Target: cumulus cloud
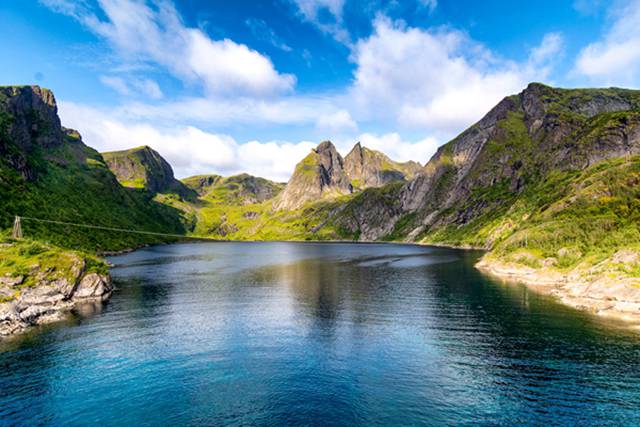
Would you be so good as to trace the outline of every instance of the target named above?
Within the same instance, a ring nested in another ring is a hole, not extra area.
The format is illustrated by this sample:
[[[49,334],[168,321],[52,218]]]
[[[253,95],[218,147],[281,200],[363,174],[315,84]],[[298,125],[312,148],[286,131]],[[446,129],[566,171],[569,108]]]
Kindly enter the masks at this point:
[[[379,135],[370,133],[364,133],[358,136],[358,140],[363,146],[380,151],[386,154],[393,160],[402,162],[411,161],[416,161],[424,165],[432,156],[436,151],[441,142],[432,137],[425,138],[417,141],[409,141],[405,140],[396,132]]]
[[[153,63],[165,68],[176,77],[188,83],[202,84],[211,95],[236,95],[267,96],[292,90],[296,81],[294,75],[278,73],[270,59],[254,50],[228,39],[214,40],[200,29],[186,26],[171,2],[159,0],[149,4],[143,1],[121,0],[100,0],[100,16],[83,2],[74,3],[68,0],[41,0],[44,4],[57,11],[71,16],[97,35],[105,39],[113,49],[124,61]]]
[[[355,132],[358,128],[356,123],[352,118],[349,112],[345,110],[340,110],[333,113],[320,116],[316,122],[316,127],[320,133],[330,134],[329,135],[338,133],[338,134],[346,132]]]
[[[575,66],[575,73],[589,78],[592,82],[601,84],[632,85],[637,85],[640,74],[640,24],[640,0],[633,0],[628,2],[623,6],[612,11],[612,24],[601,40],[595,42],[588,45],[579,53]]]
[[[557,34],[547,34],[539,46],[533,49],[528,60],[522,63],[501,59],[460,31],[444,28],[429,30],[407,27],[402,21],[394,22],[381,15],[375,20],[373,35],[357,42],[351,57],[356,64],[355,81],[351,92],[361,113],[368,115],[370,119],[394,117],[398,124],[418,127],[447,133],[460,130],[477,120],[504,96],[519,91],[531,80],[545,80],[548,76],[551,63],[562,49],[562,38]]]
[[[228,175],[244,172],[285,183],[290,177],[296,164],[301,160],[317,145],[319,141],[261,141],[255,140],[240,142],[228,135],[209,132],[194,126],[178,126],[162,127],[146,122],[128,122],[124,119],[117,119],[107,111],[69,102],[60,102],[59,107],[61,118],[65,125],[79,130],[83,137],[84,142],[101,152],[127,149],[135,146],[148,145],[156,150],[169,161],[178,177],[185,177],[200,174],[214,173]],[[415,160],[424,164],[433,154],[439,144],[436,139],[430,138],[414,141],[403,140],[398,133],[379,134],[363,133],[359,135],[334,141],[341,153],[345,156],[357,141],[370,148],[382,151],[394,160],[401,161]]]
[[[309,141],[290,142],[282,141],[250,141],[242,143],[227,135],[208,132],[194,126],[177,126],[163,127],[144,122],[130,122],[120,119],[115,119],[109,112],[69,102],[60,102],[59,107],[61,117],[64,124],[80,131],[86,143],[101,152],[120,150],[142,145],[149,145],[169,161],[178,177],[184,177],[198,174],[213,173],[228,175],[245,172],[278,181],[287,181],[297,163],[317,144]]]

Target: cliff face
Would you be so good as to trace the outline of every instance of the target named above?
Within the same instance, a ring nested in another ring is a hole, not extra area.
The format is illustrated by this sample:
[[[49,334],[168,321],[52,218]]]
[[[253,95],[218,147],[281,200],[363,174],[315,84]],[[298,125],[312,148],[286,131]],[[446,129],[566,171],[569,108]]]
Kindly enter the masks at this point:
[[[38,170],[29,160],[29,154],[38,149],[48,149],[62,145],[64,132],[57,114],[57,107],[53,93],[47,89],[36,86],[12,86],[8,87],[0,87],[0,156],[5,165],[17,171],[25,178],[29,180],[35,179]]]
[[[361,189],[373,187],[379,187],[392,182],[405,181],[410,179],[422,169],[420,164],[412,161],[403,163],[393,161],[383,153],[364,147],[358,142],[345,158],[344,163],[345,172],[350,179],[354,188]]]
[[[344,160],[330,141],[324,141],[297,165],[291,178],[275,203],[275,207],[279,210],[296,209],[311,201],[351,194],[353,190],[350,180],[345,171]]]
[[[424,168],[400,190],[395,215],[390,215],[385,205],[366,207],[373,218],[385,214],[394,225],[394,233],[409,240],[448,241],[457,233],[475,236],[473,245],[490,247],[498,236],[493,232],[479,232],[487,223],[501,215],[522,197],[552,174],[579,171],[607,159],[640,154],[640,92],[618,89],[557,89],[535,83],[528,86],[522,93],[505,98],[483,118],[452,141],[442,146]],[[382,238],[384,234],[369,234],[368,239]],[[350,221],[344,221],[348,228],[355,232]],[[390,232],[388,226],[382,233]]]
[[[152,193],[173,192],[186,197],[191,196],[195,194],[174,177],[173,171],[169,163],[157,152],[148,146],[143,146],[127,150],[101,153],[110,169],[123,186],[133,188],[142,188]]]

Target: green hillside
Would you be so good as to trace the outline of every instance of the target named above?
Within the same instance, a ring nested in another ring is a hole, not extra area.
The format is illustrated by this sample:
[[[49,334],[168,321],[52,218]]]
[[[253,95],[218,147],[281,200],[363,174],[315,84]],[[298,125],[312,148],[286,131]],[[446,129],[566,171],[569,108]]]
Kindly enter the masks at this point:
[[[0,182],[0,199],[3,205],[0,211],[0,229],[8,230],[13,221],[14,215],[111,227],[183,234],[185,230],[177,210],[153,201],[144,191],[124,188],[118,182],[98,152],[84,145],[78,133],[61,127],[58,119],[53,95],[45,89],[27,86],[0,88]],[[75,227],[38,223],[24,219],[23,228],[26,236],[50,242],[65,247],[104,251],[118,250],[167,240],[153,236],[82,229]]]

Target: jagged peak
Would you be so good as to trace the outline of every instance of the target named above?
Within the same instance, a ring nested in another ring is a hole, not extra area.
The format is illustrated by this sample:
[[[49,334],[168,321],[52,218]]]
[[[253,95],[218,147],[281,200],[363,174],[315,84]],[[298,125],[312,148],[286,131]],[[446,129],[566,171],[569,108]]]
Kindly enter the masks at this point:
[[[326,151],[337,151],[337,150],[334,144],[329,140],[325,140],[320,143],[314,150],[316,153],[320,153]]]

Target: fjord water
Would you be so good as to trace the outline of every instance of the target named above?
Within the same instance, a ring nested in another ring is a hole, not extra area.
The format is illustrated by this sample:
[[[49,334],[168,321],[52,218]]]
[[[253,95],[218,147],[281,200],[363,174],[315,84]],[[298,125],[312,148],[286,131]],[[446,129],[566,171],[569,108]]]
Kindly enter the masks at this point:
[[[500,283],[482,275],[472,267],[479,253],[428,247],[378,244],[260,243],[202,243],[158,246],[111,258],[117,291],[107,304],[79,309],[70,320],[0,343],[0,425],[371,425],[461,425],[512,424],[640,425],[640,339],[636,333],[565,307],[522,286]]]

